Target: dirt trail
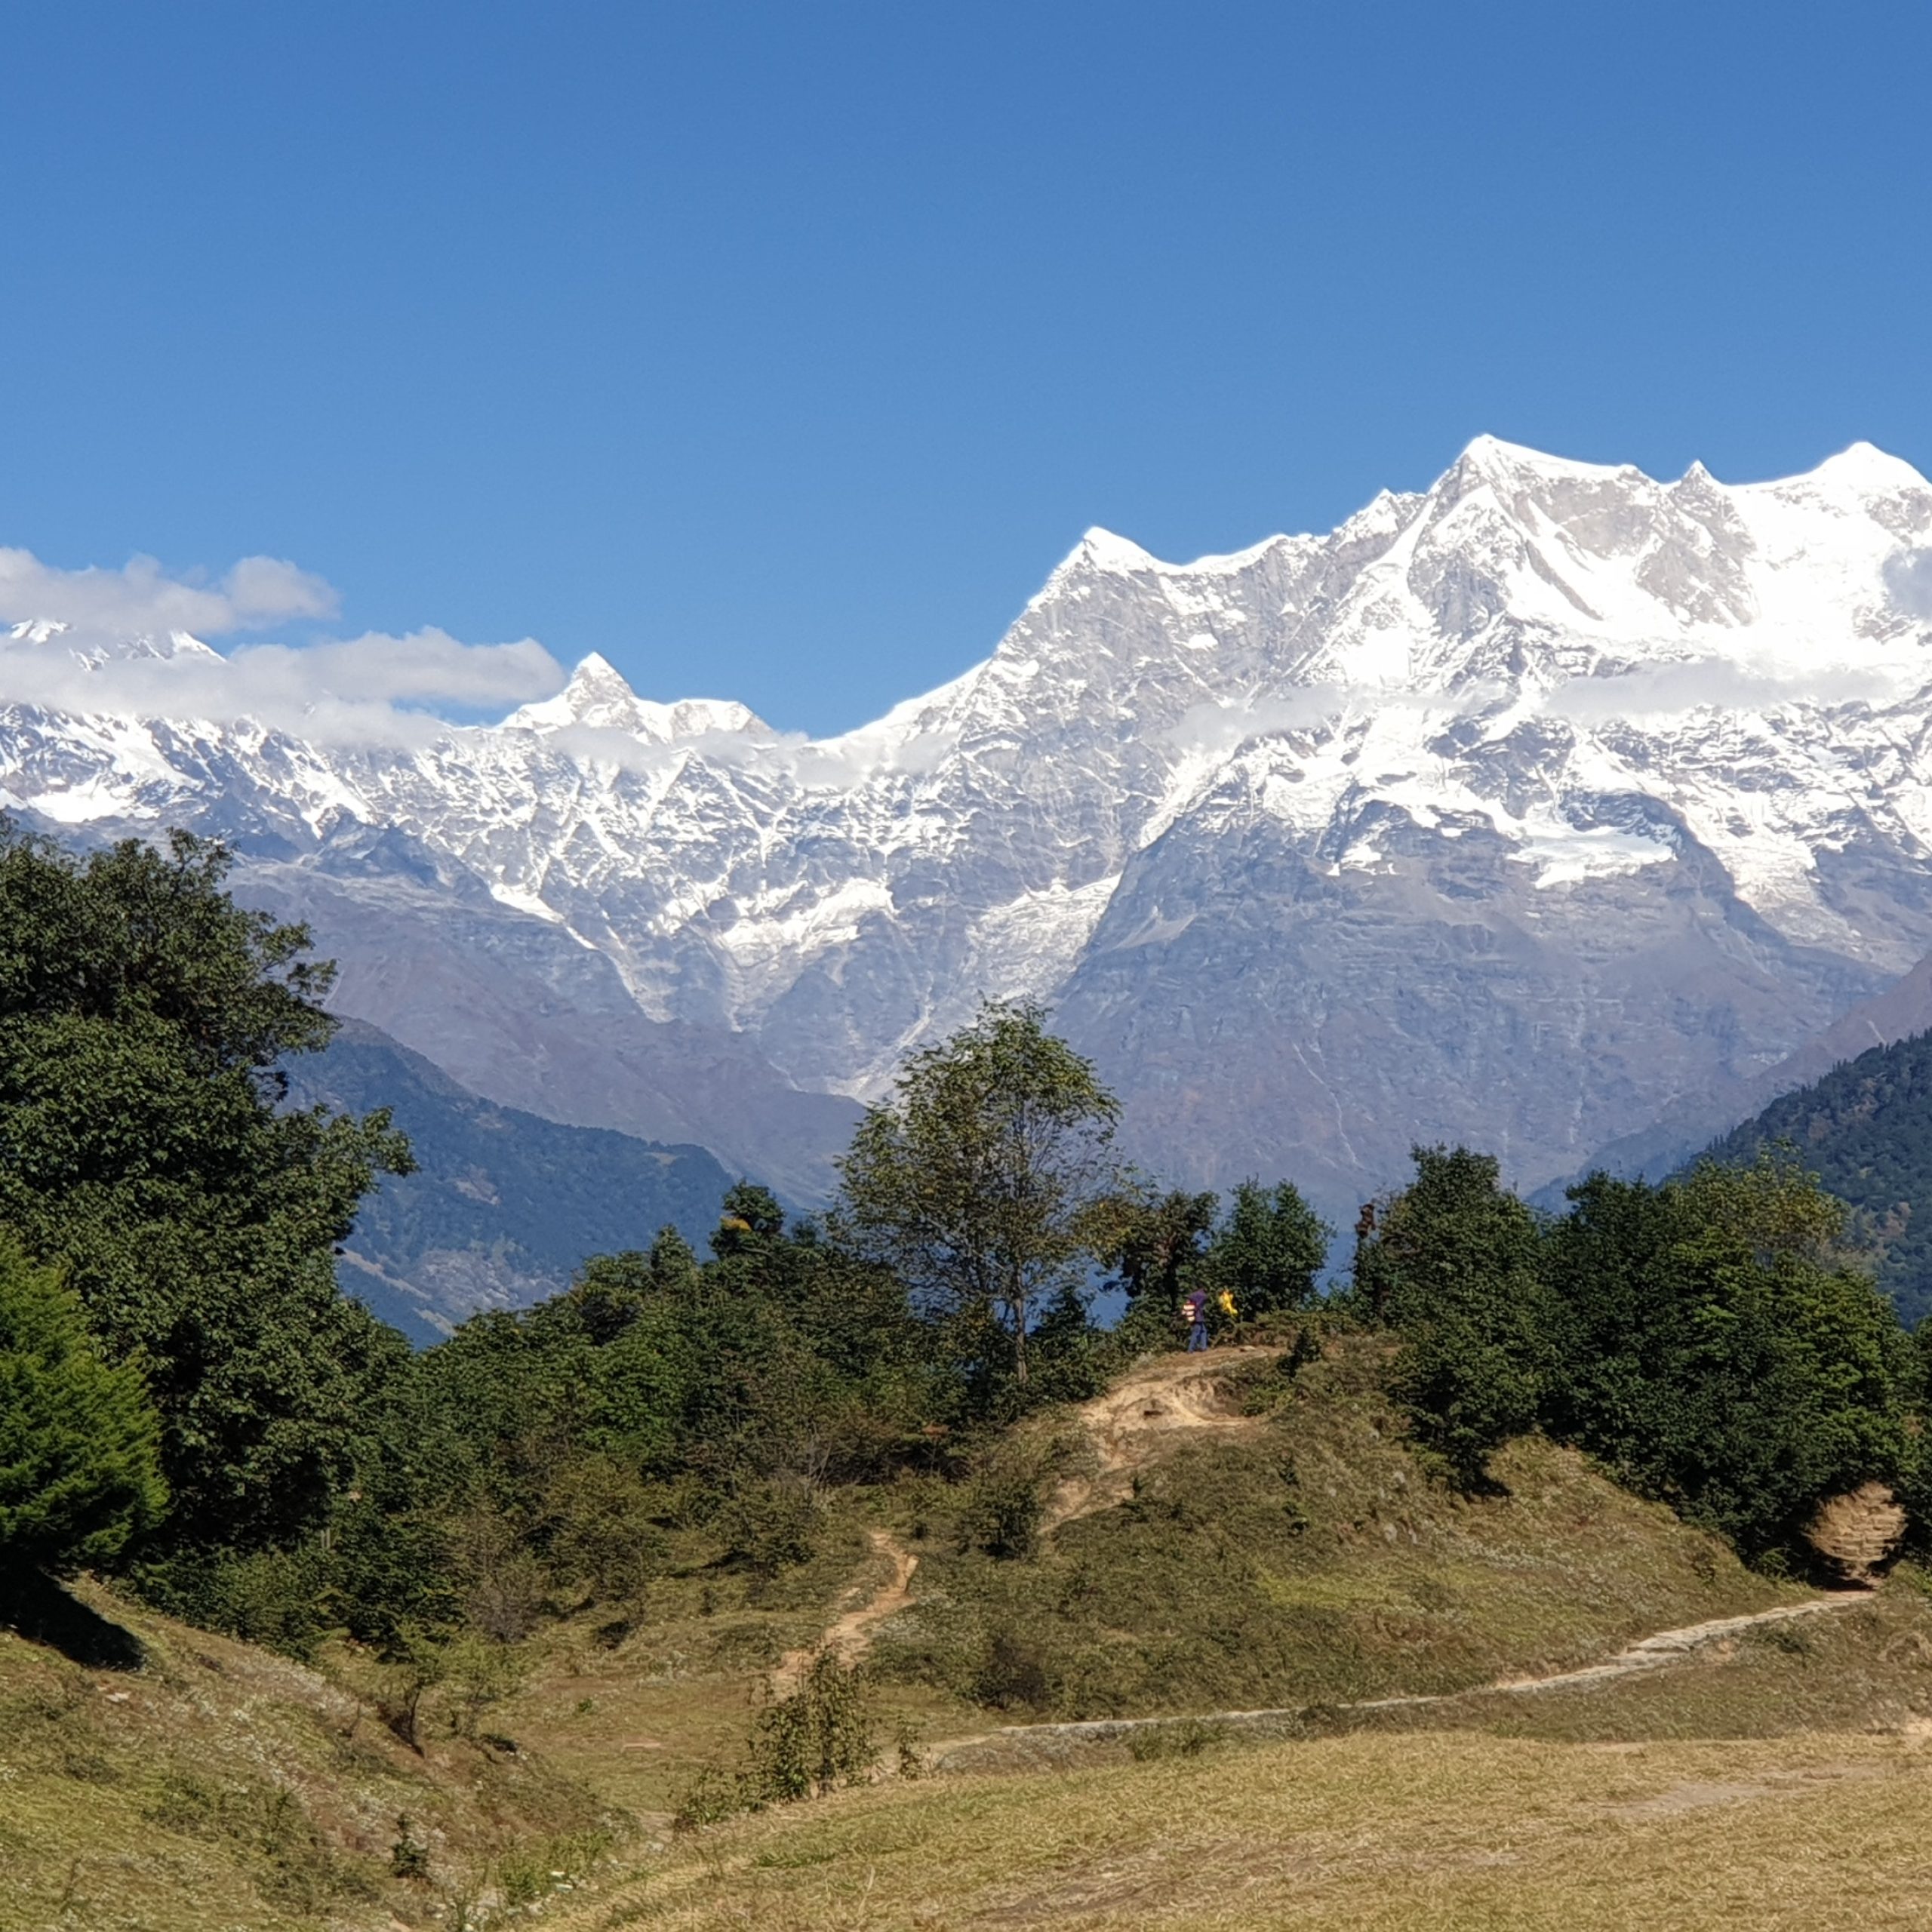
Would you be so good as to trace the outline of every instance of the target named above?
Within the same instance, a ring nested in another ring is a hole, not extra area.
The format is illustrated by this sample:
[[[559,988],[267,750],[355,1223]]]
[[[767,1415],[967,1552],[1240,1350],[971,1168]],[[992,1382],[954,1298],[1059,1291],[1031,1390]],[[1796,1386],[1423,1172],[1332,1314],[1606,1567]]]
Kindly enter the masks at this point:
[[[784,1695],[795,1689],[814,1657],[821,1651],[831,1650],[848,1664],[857,1662],[869,1649],[875,1626],[910,1605],[909,1583],[919,1560],[887,1531],[875,1528],[868,1534],[874,1551],[891,1560],[891,1576],[857,1606],[844,1612],[829,1626],[814,1644],[788,1653],[772,1670],[772,1686],[777,1694]]]
[[[1447,1705],[1481,1696],[1519,1696],[1595,1686],[1669,1665],[1707,1645],[1736,1637],[1753,1627],[1782,1623],[1870,1601],[1869,1590],[1841,1591],[1749,1614],[1717,1620],[1653,1634],[1600,1663],[1539,1677],[1499,1680],[1459,1691],[1382,1698],[1329,1707],[1340,1715]],[[1100,1741],[1181,1722],[1264,1729],[1303,1719],[1303,1709],[1294,1706],[1143,1718],[1002,1726],[992,1731],[938,1743],[931,1747],[935,1768],[967,1769],[974,1752],[1035,1743]]]
[[[1060,1484],[1048,1505],[1042,1524],[1047,1531],[1126,1500],[1131,1494],[1134,1473],[1151,1460],[1171,1436],[1183,1432],[1252,1433],[1261,1425],[1241,1413],[1225,1382],[1226,1371],[1236,1364],[1267,1358],[1279,1351],[1244,1349],[1163,1356],[1134,1368],[1112,1388],[1073,1411],[1091,1441],[1095,1466],[1092,1472],[1069,1478]]]
[[[1223,1383],[1225,1372],[1234,1362],[1264,1357],[1276,1351],[1245,1349],[1161,1357],[1132,1371],[1113,1388],[1073,1411],[1094,1444],[1094,1472],[1063,1482],[1048,1504],[1043,1524],[1048,1529],[1122,1500],[1131,1493],[1133,1472],[1150,1460],[1164,1438],[1183,1431],[1246,1432],[1258,1425],[1239,1414]],[[787,1653],[771,1672],[772,1687],[780,1696],[795,1689],[813,1656],[829,1648],[850,1664],[866,1654],[875,1626],[911,1605],[909,1584],[919,1560],[888,1532],[875,1528],[869,1533],[872,1549],[891,1561],[891,1576],[862,1601],[838,1617],[814,1644]]]

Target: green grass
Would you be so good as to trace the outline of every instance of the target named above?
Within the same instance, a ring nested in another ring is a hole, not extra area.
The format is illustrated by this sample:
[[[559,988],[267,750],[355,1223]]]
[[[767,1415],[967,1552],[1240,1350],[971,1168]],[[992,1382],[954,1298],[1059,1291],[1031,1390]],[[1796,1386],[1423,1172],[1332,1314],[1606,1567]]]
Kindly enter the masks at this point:
[[[1577,1454],[1531,1438],[1510,1446],[1496,1460],[1497,1494],[1466,1498],[1447,1487],[1411,1449],[1380,1388],[1374,1342],[1355,1340],[1303,1372],[1245,1435],[1181,1438],[1143,1470],[1129,1501],[1065,1524],[1027,1559],[1004,1561],[961,1551],[940,1497],[926,1497],[914,1613],[884,1628],[875,1655],[884,1675],[1001,1709],[1011,1718],[1106,1716],[1319,1703],[1443,1690],[1595,1660],[1654,1630],[1765,1607],[1791,1593],[1746,1571],[1723,1543],[1619,1489]]]

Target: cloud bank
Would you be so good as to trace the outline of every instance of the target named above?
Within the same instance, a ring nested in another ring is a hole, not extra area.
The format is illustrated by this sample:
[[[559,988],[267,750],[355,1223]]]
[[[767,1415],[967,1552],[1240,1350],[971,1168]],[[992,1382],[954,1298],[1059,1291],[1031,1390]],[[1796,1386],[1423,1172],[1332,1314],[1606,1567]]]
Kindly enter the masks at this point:
[[[152,558],[137,558],[121,570],[59,570],[17,549],[0,549],[0,620],[12,633],[0,638],[0,702],[80,713],[228,724],[247,720],[320,743],[409,745],[429,742],[448,728],[441,712],[488,709],[549,696],[563,685],[563,669],[535,640],[472,646],[435,628],[307,644],[242,643],[225,656],[199,639],[333,614],[339,601],[325,581],[281,559],[248,557],[211,583],[167,575]]]
[[[1708,708],[1733,710],[1767,709],[1798,701],[1823,703],[1882,703],[1897,696],[1912,681],[1898,669],[1824,665],[1774,669],[1749,669],[1727,660],[1707,657],[1645,666],[1614,675],[1577,677],[1552,688],[1538,707],[1544,713],[1584,724],[1612,718],[1675,716]]]
[[[167,576],[154,558],[138,555],[118,571],[94,567],[69,571],[44,564],[27,550],[0,546],[0,622],[63,625],[76,632],[122,638],[183,631],[202,635],[224,635],[242,629],[334,615],[340,600],[327,583],[285,561],[260,555],[244,558],[212,585]]]
[[[1895,603],[1909,614],[1921,618],[1932,618],[1932,549],[1922,548],[1899,553],[1887,561],[1884,574],[1887,589]]]

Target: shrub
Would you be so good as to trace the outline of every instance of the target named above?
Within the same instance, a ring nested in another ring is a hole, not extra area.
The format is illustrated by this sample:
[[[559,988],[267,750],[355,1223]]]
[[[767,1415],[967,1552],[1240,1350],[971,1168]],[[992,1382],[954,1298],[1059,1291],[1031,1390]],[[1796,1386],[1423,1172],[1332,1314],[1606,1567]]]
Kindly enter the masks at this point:
[[[726,1559],[764,1577],[809,1561],[815,1551],[820,1526],[818,1511],[802,1487],[748,1481],[731,1497],[715,1521],[714,1529],[724,1541]]]
[[[1051,1700],[1051,1687],[1041,1651],[1008,1628],[1001,1628],[990,1635],[984,1661],[975,1679],[972,1691],[976,1701],[995,1709],[1006,1709],[1020,1705],[1032,1709],[1043,1709]]]
[[[1035,1550],[1045,1507],[1042,1494],[1046,1472],[1041,1457],[1031,1444],[1008,1441],[997,1444],[982,1457],[978,1467],[962,1487],[957,1521],[961,1550],[977,1550],[1001,1561],[1025,1558]]]
[[[829,1792],[839,1785],[863,1783],[878,1753],[869,1683],[862,1669],[845,1665],[834,1651],[823,1651],[814,1657],[796,1690],[760,1712],[749,1740],[743,1788],[751,1802],[787,1802]]]

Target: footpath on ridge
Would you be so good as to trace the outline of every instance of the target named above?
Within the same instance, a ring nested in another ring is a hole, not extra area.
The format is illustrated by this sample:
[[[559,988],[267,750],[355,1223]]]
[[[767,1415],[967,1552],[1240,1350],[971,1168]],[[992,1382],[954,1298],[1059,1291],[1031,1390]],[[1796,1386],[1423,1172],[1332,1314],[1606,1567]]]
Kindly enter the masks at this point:
[[[1047,1531],[1126,1500],[1135,1474],[1177,1434],[1253,1432],[1263,1425],[1241,1412],[1225,1379],[1231,1362],[1279,1352],[1247,1349],[1160,1356],[1131,1371],[1117,1385],[1072,1411],[1088,1437],[1093,1454],[1090,1469],[1061,1481],[1041,1519]],[[1869,1601],[1869,1590],[1847,1588],[1762,1611],[1657,1632],[1596,1663],[1540,1676],[1501,1679],[1449,1692],[1395,1696],[1326,1707],[1337,1716],[1444,1706],[1485,1695],[1516,1697],[1589,1688],[1666,1666],[1758,1626],[1785,1623]],[[928,1749],[934,1770],[974,1769],[975,1759],[1030,1743],[1100,1742],[1180,1724],[1210,1724],[1230,1729],[1276,1729],[1305,1721],[1305,1707],[1283,1707],[1002,1725],[977,1734],[934,1742]],[[889,1574],[859,1604],[841,1614],[814,1644],[789,1653],[772,1671],[773,1690],[780,1695],[795,1689],[812,1657],[829,1650],[850,1665],[863,1659],[878,1626],[914,1604],[909,1587],[919,1559],[888,1531],[870,1531],[872,1549],[891,1564]]]

